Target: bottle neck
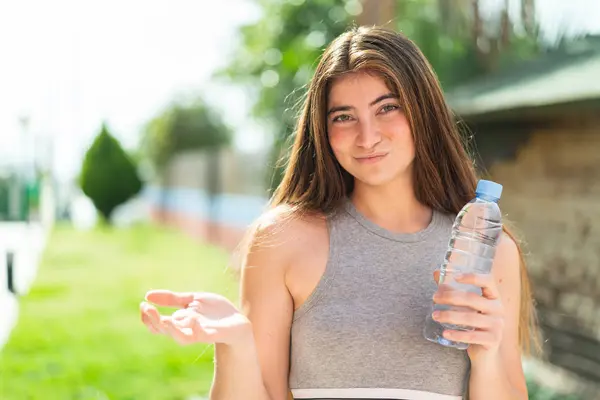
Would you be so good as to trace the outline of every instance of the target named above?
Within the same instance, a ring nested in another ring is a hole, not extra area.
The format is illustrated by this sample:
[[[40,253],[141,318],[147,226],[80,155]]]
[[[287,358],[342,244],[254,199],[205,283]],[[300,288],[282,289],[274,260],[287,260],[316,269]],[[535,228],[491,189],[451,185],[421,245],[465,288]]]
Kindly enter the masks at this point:
[[[476,194],[476,196],[478,199],[485,200],[485,201],[497,203],[499,200],[499,199],[494,197],[483,194],[479,194],[480,193]]]

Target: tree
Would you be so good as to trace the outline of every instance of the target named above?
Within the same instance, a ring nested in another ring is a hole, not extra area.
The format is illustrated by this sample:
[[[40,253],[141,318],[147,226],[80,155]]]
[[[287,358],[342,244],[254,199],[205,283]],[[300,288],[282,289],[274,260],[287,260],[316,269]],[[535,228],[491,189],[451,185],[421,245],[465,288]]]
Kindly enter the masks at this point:
[[[417,44],[434,68],[445,90],[449,90],[475,78],[490,74],[524,60],[538,56],[544,47],[535,15],[534,0],[519,0],[519,13],[510,13],[508,0],[493,3],[480,0],[395,0],[393,26],[410,38]],[[377,3],[379,0],[363,0],[364,4]]]
[[[183,151],[203,149],[217,149],[229,144],[232,136],[231,130],[223,121],[218,113],[206,104],[204,100],[199,97],[188,103],[176,102],[170,105],[147,123],[143,130],[140,152],[142,157],[146,158],[152,166],[155,174],[165,184],[165,169],[173,156]]]
[[[111,135],[105,123],[103,123],[99,133],[86,153],[83,162],[80,177],[80,185],[83,192],[92,202],[105,221],[110,224],[113,210],[140,192],[142,183],[138,175],[136,166],[129,155],[125,152],[116,138]]]

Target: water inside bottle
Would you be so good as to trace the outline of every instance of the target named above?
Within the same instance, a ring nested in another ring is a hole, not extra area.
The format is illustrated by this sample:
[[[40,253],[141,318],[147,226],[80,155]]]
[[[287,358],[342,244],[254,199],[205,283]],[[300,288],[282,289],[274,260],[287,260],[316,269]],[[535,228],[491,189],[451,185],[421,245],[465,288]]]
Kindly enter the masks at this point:
[[[464,207],[458,215],[455,220],[444,261],[440,268],[440,275],[439,284],[444,284],[453,290],[471,292],[481,295],[481,287],[457,282],[454,278],[455,274],[470,273],[490,273],[496,249],[496,243],[502,231],[502,227],[500,210],[495,204],[476,198]],[[432,320],[429,313],[426,323],[425,333],[426,339],[445,345],[465,350],[469,345],[449,341],[442,336],[444,330],[448,329],[457,330],[474,330],[472,327],[447,324],[440,324]],[[451,309],[473,312],[477,312],[470,308],[433,304],[430,311]]]

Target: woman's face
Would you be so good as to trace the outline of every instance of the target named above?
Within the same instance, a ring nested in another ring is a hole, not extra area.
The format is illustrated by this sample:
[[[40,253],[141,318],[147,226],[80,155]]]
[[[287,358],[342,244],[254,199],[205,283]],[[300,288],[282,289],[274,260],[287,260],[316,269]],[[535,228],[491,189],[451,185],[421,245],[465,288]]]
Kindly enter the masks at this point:
[[[389,89],[381,77],[361,72],[346,75],[334,81],[328,94],[327,117],[328,137],[335,156],[342,167],[359,181],[370,186],[378,186],[388,184],[409,174],[415,154],[414,143],[408,120],[396,94]]]

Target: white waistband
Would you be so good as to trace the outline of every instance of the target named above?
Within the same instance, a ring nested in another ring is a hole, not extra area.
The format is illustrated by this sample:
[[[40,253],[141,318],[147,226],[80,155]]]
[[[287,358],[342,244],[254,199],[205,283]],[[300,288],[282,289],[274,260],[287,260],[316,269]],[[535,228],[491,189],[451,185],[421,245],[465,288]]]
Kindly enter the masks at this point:
[[[362,388],[332,389],[327,388],[325,389],[292,389],[292,393],[295,399],[317,399],[322,400],[355,399],[364,399],[407,400],[462,400],[462,396],[448,395],[416,390],[381,388]]]

